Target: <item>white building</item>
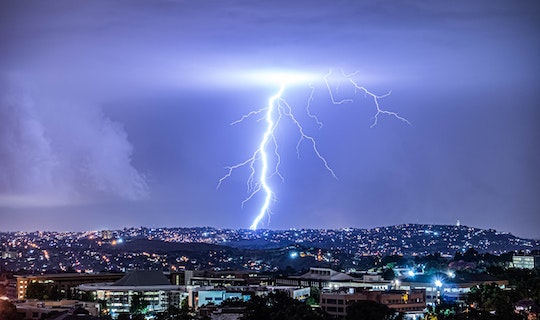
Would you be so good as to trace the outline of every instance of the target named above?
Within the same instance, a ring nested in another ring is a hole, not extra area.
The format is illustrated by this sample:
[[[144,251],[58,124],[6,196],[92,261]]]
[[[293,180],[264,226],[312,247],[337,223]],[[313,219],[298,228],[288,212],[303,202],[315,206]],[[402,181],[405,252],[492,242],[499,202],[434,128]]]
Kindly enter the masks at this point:
[[[46,318],[51,312],[63,312],[72,310],[78,307],[86,310],[91,316],[97,316],[99,312],[99,304],[96,302],[82,302],[75,300],[46,301],[30,300],[23,300],[21,301],[16,301],[15,303],[18,313],[23,316],[24,319],[31,320],[37,320]]]
[[[223,290],[219,289],[215,289],[211,290],[202,290],[198,291],[197,302],[197,309],[204,305],[212,304],[217,305],[221,305],[222,302],[229,299],[237,299],[243,301],[250,300],[251,296],[245,292],[240,292]]]
[[[327,268],[311,267],[308,273],[298,276],[280,277],[276,279],[276,285],[300,287],[315,287],[321,289],[335,289],[343,287],[361,287],[370,288],[374,290],[384,290],[389,289],[391,285],[391,281],[384,280],[379,276],[365,276],[361,279],[355,278],[350,275]]]
[[[141,313],[150,314],[154,314],[158,312],[166,311],[169,306],[180,307],[182,300],[187,297],[187,293],[179,286],[171,284],[161,271],[133,271],[128,273],[121,279],[113,283],[83,284],[77,288],[82,292],[86,292],[92,295],[96,301],[102,300],[105,301],[106,309],[101,312],[111,315],[115,320],[120,313],[129,313],[135,296],[139,296],[147,305]]]
[[[434,305],[439,303],[443,299],[449,301],[462,302],[466,301],[466,297],[473,287],[483,284],[487,284],[496,283],[500,288],[504,289],[508,284],[508,280],[499,280],[489,275],[481,274],[464,273],[448,275],[443,273],[439,273],[431,275],[417,275],[400,280],[396,286],[398,289],[405,290],[421,289],[426,291],[426,303],[429,305]]]
[[[529,269],[533,269],[536,267],[540,266],[540,256],[524,255],[514,255],[512,258],[512,263],[514,268]]]

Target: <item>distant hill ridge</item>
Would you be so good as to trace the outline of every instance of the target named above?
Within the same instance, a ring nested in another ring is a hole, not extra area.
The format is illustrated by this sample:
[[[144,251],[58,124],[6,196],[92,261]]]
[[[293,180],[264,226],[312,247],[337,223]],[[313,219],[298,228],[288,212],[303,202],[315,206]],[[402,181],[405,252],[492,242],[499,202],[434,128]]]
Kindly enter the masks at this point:
[[[491,229],[483,229],[465,226],[421,224],[402,224],[398,225],[367,229],[353,228],[329,229],[296,229],[282,230],[260,229],[255,231],[243,229],[222,229],[210,227],[198,227],[184,228],[180,227],[156,228],[134,228],[119,230],[118,233],[140,230],[141,235],[148,239],[160,240],[170,243],[201,243],[248,250],[277,249],[289,246],[300,245],[304,247],[314,247],[333,250],[337,249],[366,254],[428,254],[436,252],[451,254],[473,248],[480,252],[500,253],[510,251],[523,250],[527,251],[540,250],[540,240],[526,239],[515,236],[507,232],[501,232]],[[171,246],[164,243],[157,246],[165,251],[172,250],[212,250],[212,247]]]
[[[513,252],[540,254],[540,241],[520,238],[508,233],[463,226],[420,224],[402,224],[398,225],[365,229],[352,228],[332,229],[247,230],[243,229],[221,229],[208,227],[182,228],[177,227],[157,228],[137,227],[109,230],[78,232],[0,232],[0,256],[6,270],[30,272],[56,272],[63,271],[82,272],[86,270],[113,271],[136,269],[158,270],[162,268],[181,268],[203,270],[250,270],[260,272],[275,272],[279,270],[295,272],[313,267],[331,267],[339,269],[353,268],[359,270],[365,270],[375,265],[381,256],[402,256],[408,258],[441,254],[435,259],[456,257],[458,252],[465,255],[473,249],[477,252],[494,254],[508,262]]]
[[[462,225],[400,224],[396,225],[368,229],[352,228],[330,229],[295,229],[281,230],[261,229],[257,230],[237,229],[224,229],[209,227],[166,227],[162,228],[132,227],[119,230],[109,230],[78,232],[49,232],[45,231],[0,233],[1,238],[3,233],[6,240],[8,235],[24,237],[26,235],[40,239],[51,238],[80,239],[81,243],[95,237],[110,240],[119,239],[123,241],[122,245],[109,247],[114,251],[126,250],[143,252],[149,250],[157,252],[215,252],[224,250],[233,253],[237,250],[277,250],[296,247],[307,248],[317,248],[342,252],[349,255],[402,255],[442,253],[452,254],[472,248],[480,252],[487,252],[497,254],[510,251],[526,251],[540,250],[540,240],[528,239],[517,237],[507,232],[501,232],[491,229],[483,229]]]

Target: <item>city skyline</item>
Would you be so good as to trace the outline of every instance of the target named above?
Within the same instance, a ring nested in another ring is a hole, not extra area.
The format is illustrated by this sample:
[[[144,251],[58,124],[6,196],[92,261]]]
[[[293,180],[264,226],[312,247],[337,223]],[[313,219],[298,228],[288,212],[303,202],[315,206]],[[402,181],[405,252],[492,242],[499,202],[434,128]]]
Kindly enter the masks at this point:
[[[371,129],[376,110],[371,99],[340,86],[342,98],[353,98],[353,102],[335,106],[321,80],[287,87],[283,96],[304,121],[306,132],[317,140],[319,150],[338,178],[334,178],[305,144],[296,155],[297,133],[289,123],[277,131],[283,180],[272,180],[276,198],[270,219],[262,219],[262,229],[318,228],[369,228],[407,223],[454,224],[458,220],[465,225],[511,233],[520,237],[539,239],[540,152],[537,147],[540,70],[537,57],[540,53],[540,6],[536,2],[506,3],[460,1],[452,5],[435,2],[377,2],[248,2],[233,0],[226,3],[211,1],[188,3],[182,1],[94,2],[81,5],[65,1],[38,3],[22,1],[0,3],[0,41],[5,44],[0,60],[0,231],[31,230],[99,230],[138,226],[157,227],[209,226],[219,228],[248,229],[261,203],[256,197],[242,208],[242,200],[248,197],[245,170],[216,186],[229,167],[250,158],[264,130],[256,117],[235,125],[229,125],[250,112],[265,107],[280,85],[247,80],[241,75],[267,71],[307,73],[323,76],[331,70],[358,71],[357,82],[378,95],[391,94],[380,101],[383,107],[406,118],[412,125],[383,114]],[[306,112],[306,104],[323,124],[320,128]]]
[[[192,266],[196,263],[198,270],[215,267],[232,270],[245,268],[261,271],[268,271],[277,268],[285,268],[287,264],[299,258],[315,259],[328,263],[341,264],[341,268],[352,267],[359,261],[353,262],[360,256],[370,260],[375,257],[398,256],[410,258],[438,254],[445,257],[457,257],[469,253],[488,254],[501,257],[511,254],[536,254],[540,248],[540,240],[522,239],[507,233],[461,226],[421,225],[406,224],[396,226],[371,229],[310,230],[302,229],[280,231],[270,230],[239,230],[206,228],[149,228],[145,227],[79,232],[26,232],[0,233],[0,255],[10,261],[2,261],[7,270],[38,270],[45,271],[73,269],[78,272],[85,270],[103,271],[118,270],[124,268],[153,269],[157,266],[172,269]],[[276,261],[271,257],[281,257]],[[173,256],[184,257],[179,260]]]

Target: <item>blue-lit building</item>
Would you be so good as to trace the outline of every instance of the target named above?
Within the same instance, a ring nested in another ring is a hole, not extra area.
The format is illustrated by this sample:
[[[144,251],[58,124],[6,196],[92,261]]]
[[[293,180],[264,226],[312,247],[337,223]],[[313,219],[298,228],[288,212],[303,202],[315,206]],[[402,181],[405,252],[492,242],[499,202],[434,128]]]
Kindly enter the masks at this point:
[[[396,287],[402,290],[422,289],[426,291],[426,303],[429,305],[437,304],[441,298],[448,301],[464,302],[467,295],[473,287],[483,284],[487,284],[496,283],[499,287],[504,288],[508,285],[508,280],[501,280],[489,275],[483,274],[462,273],[454,274],[437,273],[429,275],[425,274],[417,275],[402,279]]]
[[[540,256],[526,255],[514,255],[512,258],[512,265],[514,268],[527,269],[534,269],[540,267]]]
[[[210,304],[217,305],[221,305],[222,302],[229,299],[237,299],[243,301],[248,301],[251,297],[251,295],[245,292],[239,292],[216,289],[214,290],[205,290],[197,291],[198,296],[197,297],[197,308],[201,307],[201,306]]]

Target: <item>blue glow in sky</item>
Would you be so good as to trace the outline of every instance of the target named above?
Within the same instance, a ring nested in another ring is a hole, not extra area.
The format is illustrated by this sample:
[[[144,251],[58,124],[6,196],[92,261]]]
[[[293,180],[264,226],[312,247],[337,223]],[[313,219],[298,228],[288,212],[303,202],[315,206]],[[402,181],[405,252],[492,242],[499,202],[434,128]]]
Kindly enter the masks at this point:
[[[270,229],[368,227],[406,223],[454,224],[458,219],[464,225],[508,231],[519,236],[539,238],[540,191],[538,104],[540,100],[540,6],[537,1],[505,2],[481,1],[459,1],[448,4],[437,1],[331,1],[151,1],[33,2],[23,0],[0,2],[0,217],[2,230],[79,230],[133,226],[210,226],[226,228],[247,228],[258,204],[239,205],[238,199],[245,199],[245,175],[234,176],[216,192],[215,185],[227,166],[245,160],[261,141],[257,120],[230,126],[239,116],[264,107],[280,85],[259,83],[248,75],[260,71],[323,75],[331,70],[359,71],[357,82],[379,96],[391,91],[383,106],[409,119],[411,127],[384,116],[373,129],[373,102],[356,97],[353,103],[334,105],[322,89],[314,91],[310,109],[324,125],[309,120],[304,130],[317,140],[317,145],[340,179],[336,180],[321,167],[320,160],[304,145],[297,160],[295,139],[280,145],[283,181],[276,190]],[[283,92],[291,107],[305,109],[312,88],[299,84]],[[295,132],[291,123],[275,132],[281,142]],[[353,92],[340,91],[343,99]]]

